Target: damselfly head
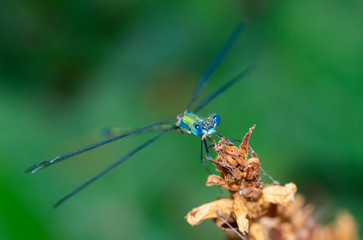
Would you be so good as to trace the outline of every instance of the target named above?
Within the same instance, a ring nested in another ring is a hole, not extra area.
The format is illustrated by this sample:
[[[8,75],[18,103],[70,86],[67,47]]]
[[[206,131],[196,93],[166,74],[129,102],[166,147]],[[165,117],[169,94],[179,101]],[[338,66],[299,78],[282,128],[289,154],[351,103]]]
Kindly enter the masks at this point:
[[[215,129],[220,123],[220,118],[218,114],[214,113],[208,117],[203,120],[204,121],[199,121],[194,123],[191,128],[193,134],[197,136],[206,135],[208,136],[213,134],[215,133]]]
[[[203,129],[204,134],[209,135],[213,134],[214,132],[215,134],[215,123],[214,119],[211,114],[211,116],[210,116],[203,121]]]

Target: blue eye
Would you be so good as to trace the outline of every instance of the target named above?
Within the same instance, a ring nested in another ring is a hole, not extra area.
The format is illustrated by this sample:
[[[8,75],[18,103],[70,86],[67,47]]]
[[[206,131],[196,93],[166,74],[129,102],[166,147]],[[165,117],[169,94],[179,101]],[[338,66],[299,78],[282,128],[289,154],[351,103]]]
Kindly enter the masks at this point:
[[[214,113],[212,115],[214,122],[214,127],[217,127],[220,123],[220,116],[218,114]]]
[[[197,136],[199,136],[203,133],[203,129],[201,124],[198,122],[197,122],[193,124],[192,127],[192,133]]]

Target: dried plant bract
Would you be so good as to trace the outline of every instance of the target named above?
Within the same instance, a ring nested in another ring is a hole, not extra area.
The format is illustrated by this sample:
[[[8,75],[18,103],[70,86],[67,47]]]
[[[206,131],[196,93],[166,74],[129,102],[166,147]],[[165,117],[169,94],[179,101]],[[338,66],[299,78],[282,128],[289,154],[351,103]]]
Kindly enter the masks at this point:
[[[277,183],[265,185],[261,182],[260,175],[261,164],[258,157],[249,144],[249,139],[255,126],[252,126],[244,137],[239,148],[224,138],[214,145],[214,149],[218,155],[213,161],[220,175],[208,175],[206,186],[218,186],[230,192],[232,197],[220,199],[202,205],[190,211],[186,217],[188,223],[194,226],[209,218],[214,220],[217,226],[227,233],[227,239],[280,240],[339,240],[357,240],[357,228],[353,217],[347,212],[340,213],[333,224],[324,227],[318,223],[318,215],[313,206],[305,204],[304,198],[300,195],[296,195],[297,188],[294,183],[289,183],[283,186],[277,185]]]

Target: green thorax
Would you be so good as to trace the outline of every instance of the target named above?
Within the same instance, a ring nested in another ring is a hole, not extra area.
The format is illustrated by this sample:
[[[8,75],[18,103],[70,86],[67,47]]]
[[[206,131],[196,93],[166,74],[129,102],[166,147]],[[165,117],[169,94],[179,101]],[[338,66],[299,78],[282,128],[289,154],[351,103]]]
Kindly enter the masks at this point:
[[[181,118],[180,125],[181,129],[187,133],[192,134],[191,129],[192,125],[197,122],[202,122],[206,119],[196,114],[189,111],[188,111],[184,113],[184,114]]]
[[[214,113],[209,116],[210,117],[204,118],[196,114],[189,111],[187,111],[180,117],[179,126],[181,130],[189,134],[191,134],[199,136],[204,135],[202,136],[208,135],[206,136],[213,134],[215,131],[215,127],[219,125],[219,117],[218,115]]]

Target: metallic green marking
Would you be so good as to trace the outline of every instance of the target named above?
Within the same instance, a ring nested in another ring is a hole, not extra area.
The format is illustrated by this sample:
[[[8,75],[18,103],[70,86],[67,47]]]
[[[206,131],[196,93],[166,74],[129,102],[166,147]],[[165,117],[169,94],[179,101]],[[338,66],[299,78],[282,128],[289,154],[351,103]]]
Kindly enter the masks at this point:
[[[205,119],[202,117],[196,114],[189,111],[186,111],[181,118],[180,122],[180,126],[183,131],[189,134],[192,134],[191,129],[192,125],[197,122],[203,122]]]
[[[214,129],[217,125],[215,120],[213,116],[217,114],[208,116],[207,118],[204,118],[196,114],[189,111],[188,111],[181,115],[180,117],[179,124],[178,124],[181,130],[189,134],[193,134],[193,125],[196,123],[200,123],[200,127],[201,127],[203,131],[202,136],[207,135],[207,136],[212,134],[216,131]],[[196,134],[195,131],[194,134]]]

